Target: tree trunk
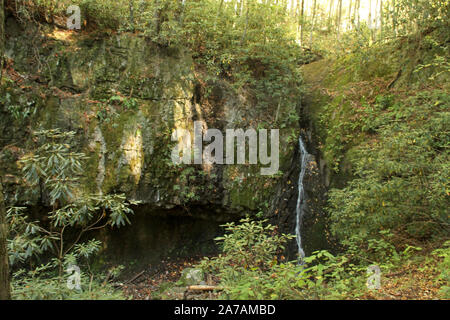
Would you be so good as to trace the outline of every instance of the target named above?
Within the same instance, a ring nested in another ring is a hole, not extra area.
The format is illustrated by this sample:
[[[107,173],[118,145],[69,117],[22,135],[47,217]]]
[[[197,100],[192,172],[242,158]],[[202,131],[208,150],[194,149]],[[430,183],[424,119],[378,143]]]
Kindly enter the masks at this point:
[[[372,41],[375,42],[377,37],[378,27],[378,10],[379,0],[377,0],[375,5],[374,20],[374,32],[372,34]]]
[[[394,37],[398,36],[397,35],[397,11],[396,0],[393,0],[393,17],[392,15],[393,23],[393,27]]]
[[[352,0],[350,0],[349,3],[348,21],[349,21],[347,28],[347,30],[351,29],[352,21],[352,4],[353,6]]]
[[[10,298],[9,268],[8,262],[7,245],[7,232],[6,211],[4,201],[3,192],[3,188],[0,180],[0,300],[9,300]],[[1,12],[0,18],[3,18],[3,14]],[[3,31],[3,26],[2,26],[0,31],[4,32]],[[1,3],[4,0],[0,0]]]
[[[5,26],[4,1],[0,0],[0,82],[2,78],[3,67],[3,63],[4,59],[3,58],[5,49],[4,48],[5,40],[5,36],[4,32]]]
[[[384,28],[383,24],[384,22],[383,9],[383,2],[384,1],[380,0],[380,14],[379,12],[380,16],[380,41],[383,41],[383,26]]]
[[[328,28],[329,32],[331,29],[332,23],[333,25],[332,20],[332,15],[334,4],[334,0],[330,0],[330,4],[328,14]]]
[[[359,33],[360,27],[360,22],[361,18],[360,9],[360,0],[357,0],[357,29]]]
[[[303,46],[303,42],[304,26],[304,12],[305,0],[302,0],[301,4],[301,8],[300,19],[301,27],[300,40],[301,46]]]
[[[8,260],[7,247],[7,232],[6,211],[4,202],[3,191],[2,183],[0,178],[0,300],[9,300],[10,298],[9,268]],[[0,82],[2,77],[3,64],[5,33],[5,27],[4,22],[5,18],[4,11],[4,1],[0,0]]]
[[[245,43],[246,39],[247,32],[249,20],[249,5],[248,0],[247,1],[246,6],[246,10],[245,25],[244,32],[241,41],[241,46]]]
[[[313,7],[312,24],[310,36],[310,48],[312,48],[313,37],[313,33],[315,28],[315,22],[316,12],[317,0],[314,0]]]
[[[337,17],[338,15],[337,22],[336,26],[337,28],[337,36],[339,40],[341,24],[342,12],[342,0],[339,0],[338,6],[338,10]]]

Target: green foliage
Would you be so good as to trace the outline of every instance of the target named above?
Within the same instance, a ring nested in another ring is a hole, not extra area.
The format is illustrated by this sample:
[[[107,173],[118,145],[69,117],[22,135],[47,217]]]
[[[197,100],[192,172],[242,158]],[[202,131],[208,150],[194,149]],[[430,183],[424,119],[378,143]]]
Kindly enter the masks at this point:
[[[77,5],[81,7],[82,19],[87,23],[82,27],[110,30],[140,32],[163,47],[189,47],[205,61],[204,65],[216,71],[210,74],[226,74],[244,59],[252,59],[251,54],[269,57],[279,54],[284,55],[292,40],[316,52],[333,57],[352,52],[404,36],[427,34],[431,30],[438,30],[443,34],[447,33],[450,10],[446,0],[384,0],[381,13],[379,4],[372,3],[369,16],[366,3],[359,1],[360,8],[356,7],[357,1],[352,1],[353,6],[348,6],[348,1],[343,0],[343,7],[339,11],[336,1],[326,2],[314,1],[316,8],[307,8],[313,6],[313,1],[306,1],[306,10],[301,10],[299,3],[294,7],[287,1],[237,1],[209,0],[199,1],[157,0],[153,1],[133,0],[129,1],[61,0],[42,0],[24,1],[16,1],[17,16],[23,21],[52,16],[65,17],[65,10],[71,5]],[[310,52],[304,52],[302,59],[312,59]]]
[[[354,297],[365,290],[365,276],[366,265],[356,266],[351,263],[351,258],[347,256],[334,256],[327,251],[318,251],[305,258],[305,265],[300,265],[294,261],[286,263],[281,255],[283,251],[285,243],[295,236],[289,235],[279,235],[275,233],[276,228],[265,221],[252,221],[244,218],[239,225],[231,223],[225,225],[227,232],[224,237],[220,237],[215,240],[222,242],[223,254],[211,259],[205,258],[199,266],[205,271],[217,275],[220,279],[220,287],[224,290],[221,298],[234,299],[323,299],[328,298],[341,299],[350,296]]]
[[[222,243],[222,247],[224,254],[214,261],[221,266],[230,265],[236,268],[241,268],[245,269],[258,268],[264,270],[269,269],[276,261],[276,256],[282,252],[285,248],[284,246],[288,240],[293,239],[294,235],[278,235],[275,230],[277,227],[267,224],[267,220],[257,221],[252,221],[248,218],[241,220],[239,225],[232,223],[228,223],[223,226],[227,232],[223,237],[219,237],[214,240]]]
[[[0,97],[0,103],[4,105],[7,111],[12,115],[15,120],[19,122],[23,122],[27,119],[37,114],[37,107],[35,101],[19,101],[15,102],[12,98],[10,92],[5,92],[4,96]]]
[[[431,69],[433,73],[429,76],[429,80],[435,80],[440,78],[445,79],[450,75],[450,62],[448,57],[449,47],[448,45],[441,45],[438,40],[428,34],[423,40],[423,45],[427,47],[436,52],[432,61],[430,61],[427,63],[418,65],[414,72],[417,73],[423,72],[424,70]]]
[[[7,109],[15,119],[19,121],[23,121],[31,116],[35,115],[37,110],[36,106],[28,105],[25,107],[20,106],[16,105],[7,105]]]
[[[67,283],[69,275],[64,275],[63,277],[55,276],[51,276],[51,271],[52,267],[49,265],[43,265],[31,271],[26,271],[22,269],[13,274],[12,283],[12,298],[18,300],[121,300],[126,298],[123,295],[122,291],[114,289],[111,285],[106,282],[102,282],[104,276],[98,275],[94,278],[85,273],[81,273],[80,277],[81,283],[81,290],[68,289]]]
[[[48,194],[52,209],[47,215],[47,224],[29,220],[24,207],[12,207],[8,209],[7,218],[9,225],[8,250],[11,266],[15,269],[29,262],[29,271],[20,270],[13,276],[13,296],[17,299],[117,299],[124,298],[105,281],[101,282],[102,275],[93,273],[90,266],[91,260],[102,249],[102,243],[94,238],[85,242],[79,242],[83,235],[90,231],[104,228],[108,226],[119,227],[129,223],[128,215],[133,213],[130,206],[138,203],[133,201],[127,201],[125,195],[84,195],[78,187],[78,182],[82,175],[83,162],[86,158],[84,154],[73,152],[69,143],[75,132],[65,132],[56,129],[37,131],[35,135],[38,146],[34,151],[21,159],[25,183],[33,191]],[[71,265],[79,265],[83,267],[82,280],[82,291],[72,290],[67,287],[63,269]],[[37,262],[51,258],[47,264],[36,267]],[[109,273],[115,275],[119,269],[114,269]]]
[[[448,130],[450,119],[448,111],[449,95],[442,91],[438,90],[433,92],[424,92],[403,101],[396,101],[391,97],[377,97],[375,104],[367,104],[362,108],[347,111],[348,120],[340,119],[339,126],[344,129],[343,134],[350,135],[366,134],[366,140],[353,149],[350,161],[356,178],[350,181],[345,189],[333,189],[330,193],[330,211],[333,231],[341,239],[348,239],[357,234],[361,242],[376,236],[379,230],[390,229],[396,234],[401,234],[421,240],[442,236],[448,227],[447,202],[449,186],[447,177],[449,173]],[[353,111],[354,116],[348,114]]]
[[[333,255],[327,251],[322,250],[314,252],[304,260],[308,267],[304,270],[304,274],[308,277],[309,281],[306,286],[307,294],[310,299],[354,299],[366,292],[366,270],[367,266],[365,264],[361,265],[353,263],[352,258],[345,254],[336,256]]]
[[[76,134],[73,132],[62,132],[56,129],[54,130],[44,130],[35,132],[35,138],[39,144],[38,148],[33,152],[23,157],[20,161],[24,178],[33,193],[47,191],[52,205],[58,200],[60,204],[68,203],[74,196],[74,191],[82,171],[82,162],[85,158],[84,154],[78,153],[71,151],[71,146],[65,142],[70,140]],[[41,187],[43,185],[45,190]]]
[[[421,31],[428,29],[435,28],[448,27],[448,23],[450,15],[450,9],[446,0],[418,0],[414,1],[404,0],[399,0],[397,3],[396,12],[397,22],[400,27],[400,32],[406,33],[414,30],[412,26],[413,25]]]
[[[97,104],[98,108],[96,113],[96,117],[100,123],[113,123],[113,127],[115,125],[114,121],[120,117],[120,113],[130,111],[135,112],[139,110],[139,105],[136,99],[129,97],[125,97],[118,95],[114,95],[107,99],[103,99]]]
[[[87,23],[83,28],[112,29],[119,31],[134,31],[140,33],[161,47],[179,50],[189,50],[202,73],[203,80],[214,81],[220,78],[230,80],[237,92],[245,88],[256,105],[264,111],[269,111],[278,106],[276,118],[270,121],[283,119],[283,112],[290,112],[296,109],[301,92],[302,78],[297,66],[310,60],[302,52],[296,40],[296,27],[292,24],[293,18],[287,12],[283,3],[274,3],[251,0],[242,2],[213,0],[199,1],[158,0],[154,1],[106,1],[76,0],[72,1],[35,0],[30,3],[21,1],[18,6],[28,12],[27,17],[36,16],[46,16],[65,17],[65,10],[70,5],[80,5],[83,20]],[[107,107],[100,107],[96,117],[101,121],[107,121],[113,110]],[[136,106],[133,101],[118,97],[126,108],[134,110]],[[237,6],[243,7],[238,11]]]
[[[184,203],[194,200],[199,200],[199,196],[196,194],[199,188],[198,186],[202,184],[197,180],[200,179],[203,171],[198,171],[193,167],[189,167],[185,168],[179,167],[180,172],[178,173],[177,184],[173,185],[173,190],[179,193],[180,200]]]
[[[40,227],[38,221],[29,222],[29,217],[27,216],[25,207],[9,207],[7,213],[7,221],[9,225],[8,246],[9,261],[12,266],[26,261],[33,257],[39,257],[40,254],[53,247],[53,241],[59,240],[56,237],[46,233],[44,229]]]
[[[301,77],[295,65],[302,59],[301,51],[295,41],[295,35],[289,25],[284,23],[287,17],[281,5],[266,4],[249,1],[245,4],[245,11],[241,14],[235,11],[235,2],[221,3],[217,1],[187,2],[183,24],[183,30],[188,44],[198,62],[206,67],[210,75],[219,75],[232,79],[237,90],[244,87],[254,92],[254,96],[261,108],[273,107],[280,104],[295,106],[300,93]],[[268,97],[267,92],[272,93]]]
[[[345,254],[336,257],[325,251],[318,251],[305,259],[307,265],[299,266],[293,262],[280,263],[279,258],[285,244],[292,236],[276,234],[274,226],[243,219],[241,225],[229,224],[225,226],[228,234],[216,240],[222,242],[224,254],[202,263],[202,267],[220,276],[226,297],[268,299],[341,297],[362,292],[365,266],[376,263],[386,270],[394,268],[420,248],[408,246],[403,239],[412,238],[422,241],[445,236],[448,230],[449,160],[448,152],[449,96],[444,90],[422,92],[407,99],[382,94],[372,101],[365,96],[354,105],[347,102],[344,94],[327,106],[320,121],[327,132],[323,150],[327,161],[337,173],[343,166],[352,168],[354,178],[344,188],[330,190],[329,212],[333,231],[346,248]],[[446,0],[397,0],[394,8],[391,1],[384,1],[383,16],[384,25],[374,27],[372,22],[361,21],[349,13],[348,31],[342,32],[341,13],[328,12],[319,6],[316,12],[299,17],[299,12],[288,12],[285,1],[194,1],[159,0],[153,1],[34,0],[30,1],[16,1],[16,16],[22,21],[65,16],[65,9],[71,4],[80,5],[86,27],[106,31],[110,30],[138,32],[156,44],[169,55],[175,50],[189,50],[201,75],[200,83],[208,83],[223,79],[230,80],[236,93],[249,92],[248,98],[268,114],[267,125],[277,124],[281,128],[290,127],[299,120],[296,109],[302,92],[302,79],[297,67],[315,57],[301,49],[309,46],[302,33],[310,33],[310,48],[332,57],[354,51],[354,56],[342,59],[342,65],[353,64],[346,74],[339,73],[344,84],[352,77],[367,80],[394,73],[388,61],[374,72],[367,67],[381,62],[381,57],[368,50],[388,39],[416,35],[419,45],[437,50],[432,61],[417,61],[416,73],[432,70],[428,78],[438,80],[448,75],[448,27],[449,7]],[[106,196],[84,195],[78,185],[85,156],[72,150],[68,142],[74,134],[57,131],[41,131],[35,136],[40,146],[21,160],[26,184],[33,193],[47,196],[53,208],[48,217],[51,228],[45,229],[36,222],[29,222],[22,208],[11,208],[8,213],[11,230],[9,246],[12,265],[38,257],[45,251],[51,250],[56,257],[52,266],[59,267],[59,282],[63,265],[68,261],[83,261],[89,270],[89,260],[101,247],[95,240],[80,244],[77,240],[68,242],[66,229],[75,229],[77,235],[106,226],[120,226],[127,223],[131,202],[127,202],[124,196]],[[100,122],[108,123],[122,111],[137,111],[139,107],[135,99],[123,97],[118,94],[100,103],[96,116]],[[197,200],[196,188],[198,176],[192,167],[180,172],[172,168],[179,181],[173,188],[179,192],[183,202]],[[16,120],[23,121],[37,112],[34,103],[20,104],[10,101],[6,95],[1,102]],[[35,286],[44,292],[47,284],[52,296],[63,297],[66,293],[57,291],[54,280],[31,279],[26,277],[21,282],[36,281]],[[448,251],[435,251],[443,260],[442,270],[448,269]],[[293,141],[298,137],[293,132],[288,138]],[[25,291],[18,296],[37,295]],[[448,274],[443,271],[442,278],[448,280]]]
[[[108,123],[112,122],[119,117],[119,115],[111,106],[103,104],[99,104],[98,109],[96,113],[96,117],[100,124],[101,123]]]
[[[199,266],[207,272],[211,272],[217,275],[221,278],[221,284],[224,288],[228,298],[244,299],[265,298],[273,298],[274,291],[284,286],[280,284],[273,288],[269,285],[272,281],[270,276],[275,272],[286,270],[283,265],[279,266],[277,261],[279,256],[282,252],[287,241],[295,237],[291,235],[278,235],[275,230],[274,226],[267,224],[267,220],[257,221],[252,221],[248,218],[240,220],[240,224],[230,223],[223,225],[227,233],[222,237],[216,238],[216,241],[220,242],[224,253],[213,259],[205,258]]]
[[[93,240],[83,243],[79,243],[81,236],[90,231],[108,227],[119,227],[129,223],[128,215],[133,213],[130,206],[138,203],[133,201],[127,201],[125,195],[85,195],[77,188],[82,172],[82,161],[86,158],[84,154],[71,151],[70,139],[74,136],[74,132],[62,132],[57,129],[52,130],[43,130],[35,133],[38,148],[20,160],[23,166],[24,179],[29,189],[42,195],[46,191],[53,209],[47,215],[48,225],[44,227],[37,221],[30,222],[25,214],[25,208],[9,208],[7,217],[10,227],[8,246],[11,265],[24,262],[33,257],[38,258],[45,250],[50,252],[54,255],[53,265],[58,267],[61,277],[64,261],[68,259],[88,261],[100,248],[100,242]]]
[[[24,213],[24,208],[15,208],[13,207],[8,210],[8,220],[10,224],[9,251],[11,264],[13,265],[17,262],[23,262],[34,256],[38,256],[45,251],[50,250],[58,260],[60,265],[67,254],[71,254],[86,258],[98,251],[98,242],[89,242],[85,244],[77,244],[81,236],[89,231],[104,228],[108,226],[115,227],[119,227],[129,223],[128,215],[133,213],[129,206],[136,203],[132,201],[126,201],[125,195],[108,195],[104,196],[88,196],[77,200],[63,207],[54,210],[48,213],[48,218],[50,222],[50,228],[44,228],[40,226],[38,222],[28,222],[28,218]],[[74,239],[69,237],[66,239],[66,233],[70,227],[79,235]],[[96,243],[97,247],[93,247]]]
[[[368,266],[379,266],[383,274],[404,267],[421,248],[408,245],[400,252],[393,244],[393,234],[386,230],[363,243],[357,239],[344,240],[345,251],[336,256],[325,250],[316,251],[304,258],[304,264],[299,264],[295,261],[286,262],[280,253],[284,250],[284,244],[294,236],[286,235],[277,235],[275,226],[267,225],[267,221],[252,221],[248,219],[242,219],[240,224],[231,223],[224,225],[227,233],[216,240],[222,244],[223,253],[217,257],[204,259],[198,266],[205,272],[213,274],[219,278],[219,287],[223,290],[219,298],[226,299],[353,299],[367,295]],[[448,247],[435,251],[435,255],[443,258],[439,267],[442,273],[439,280],[448,283]],[[443,290],[444,294],[448,288],[444,285]]]
[[[115,106],[123,106],[124,111],[128,110],[137,111],[139,107],[137,100],[133,98],[129,97],[124,97],[119,95],[115,95],[111,97],[110,97],[108,101],[103,101],[110,105]]]
[[[442,248],[437,249],[433,251],[433,255],[434,255],[441,259],[441,261],[437,267],[440,273],[438,279],[439,281],[443,282],[440,292],[444,299],[450,299],[450,241],[446,241]]]

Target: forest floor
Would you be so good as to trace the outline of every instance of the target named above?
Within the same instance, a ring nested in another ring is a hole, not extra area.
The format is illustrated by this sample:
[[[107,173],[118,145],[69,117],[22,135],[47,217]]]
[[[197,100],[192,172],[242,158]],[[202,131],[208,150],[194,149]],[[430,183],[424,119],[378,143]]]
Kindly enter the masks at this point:
[[[427,262],[424,261],[407,263],[398,268],[393,272],[383,275],[381,279],[381,288],[378,290],[369,290],[363,295],[357,298],[365,300],[429,300],[442,299],[438,292],[443,284],[436,281],[439,272]],[[173,299],[177,300],[185,298],[185,288],[176,286],[176,282],[180,279],[183,269],[193,267],[200,262],[201,257],[165,260],[158,265],[151,266],[137,274],[124,283],[123,287],[124,295],[130,299],[134,300]],[[204,295],[195,296],[195,299],[210,299],[215,296]],[[355,299],[350,296],[343,299]]]
[[[439,276],[439,272],[424,262],[420,263],[408,263],[403,265],[397,270],[381,277],[381,288],[378,290],[373,290],[369,291],[361,298],[372,300],[372,299],[381,300],[429,300],[442,299],[439,292],[443,284],[436,280]]]
[[[184,289],[180,288],[172,290],[166,290],[172,287],[180,278],[183,270],[194,266],[199,263],[202,257],[195,257],[191,258],[184,258],[163,260],[159,265],[150,266],[125,282],[123,286],[124,295],[134,300],[172,299],[183,299],[184,293]]]

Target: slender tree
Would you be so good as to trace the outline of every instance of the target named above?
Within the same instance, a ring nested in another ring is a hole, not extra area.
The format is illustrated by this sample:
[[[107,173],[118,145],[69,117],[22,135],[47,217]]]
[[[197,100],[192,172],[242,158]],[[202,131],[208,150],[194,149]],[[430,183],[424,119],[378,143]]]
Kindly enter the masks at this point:
[[[302,0],[301,5],[300,22],[301,33],[300,36],[300,42],[303,47],[303,43],[304,25],[304,16],[305,0]]]
[[[354,26],[356,22],[357,16],[357,10],[359,10],[358,7],[358,0],[355,0],[354,3],[353,14],[352,21],[352,25]]]
[[[2,78],[3,66],[4,46],[5,40],[4,31],[5,27],[4,23],[5,19],[4,12],[4,1],[2,0],[0,0],[0,82]]]
[[[0,300],[6,300],[10,299],[9,267],[8,263],[7,244],[7,232],[6,211],[4,202],[2,182],[0,178]],[[4,24],[5,17],[4,16],[4,1],[0,0],[0,82],[2,77],[3,64],[4,46],[4,39],[5,35]]]
[[[392,20],[394,36],[395,38],[397,35],[397,11],[396,0],[393,0],[393,7]]]
[[[313,37],[313,33],[315,28],[316,13],[317,5],[317,0],[314,0],[313,5],[312,25],[311,29],[310,38],[310,48],[312,48]]]
[[[328,13],[328,27],[329,31],[331,30],[332,22],[332,14],[334,6],[334,0],[330,0],[329,8]]]
[[[336,22],[337,33],[338,39],[340,35],[341,20],[342,16],[342,0],[340,0],[338,1],[337,14],[337,24]]]
[[[7,245],[7,232],[6,211],[4,201],[3,192],[3,188],[0,180],[0,300],[9,300],[10,298],[9,268],[8,260]],[[0,0],[1,4],[4,0]],[[2,18],[2,14],[0,14],[0,18]]]
[[[352,0],[349,0],[349,6],[348,15],[348,19],[349,23],[348,24],[347,29],[350,29],[352,24],[351,21],[352,23],[352,7],[353,3]]]
[[[247,0],[245,5],[246,7],[245,23],[244,32],[241,39],[241,47],[244,44],[246,39],[248,26],[249,20],[249,5],[248,0]]]
[[[383,40],[383,26],[384,28],[383,24],[384,22],[383,11],[383,0],[380,0],[380,13],[379,11],[380,19],[380,40]]]
[[[357,0],[357,28],[359,32],[360,28],[360,22],[361,18],[360,9],[360,0]]]
[[[375,42],[378,29],[378,8],[379,0],[377,0],[375,5],[374,16],[374,29],[372,33],[372,40]]]

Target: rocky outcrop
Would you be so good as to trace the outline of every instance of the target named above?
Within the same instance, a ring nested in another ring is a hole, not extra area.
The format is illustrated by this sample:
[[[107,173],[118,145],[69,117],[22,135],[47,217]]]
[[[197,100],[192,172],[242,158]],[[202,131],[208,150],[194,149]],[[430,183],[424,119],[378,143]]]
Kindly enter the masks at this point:
[[[85,175],[81,188],[86,193],[125,193],[130,199],[139,200],[149,208],[184,208],[192,214],[188,207],[201,206],[211,208],[206,218],[224,220],[223,213],[238,216],[243,213],[274,210],[271,203],[285,184],[296,146],[297,127],[295,123],[280,130],[280,172],[273,176],[260,176],[260,165],[173,165],[170,156],[174,144],[171,140],[171,133],[178,128],[192,130],[193,121],[203,120],[208,128],[254,128],[273,116],[272,112],[260,111],[244,91],[236,92],[226,80],[205,81],[205,75],[195,64],[189,54],[183,51],[156,45],[143,36],[128,33],[90,34],[61,30],[49,25],[23,28],[11,15],[7,20],[6,71],[8,79],[2,89],[0,131],[3,138],[0,143],[2,161],[0,169],[7,177],[8,201],[12,203],[46,205],[45,195],[29,196],[23,190],[16,161],[24,154],[34,150],[30,133],[39,128],[57,128],[76,132],[75,148],[89,156],[85,164]]]

